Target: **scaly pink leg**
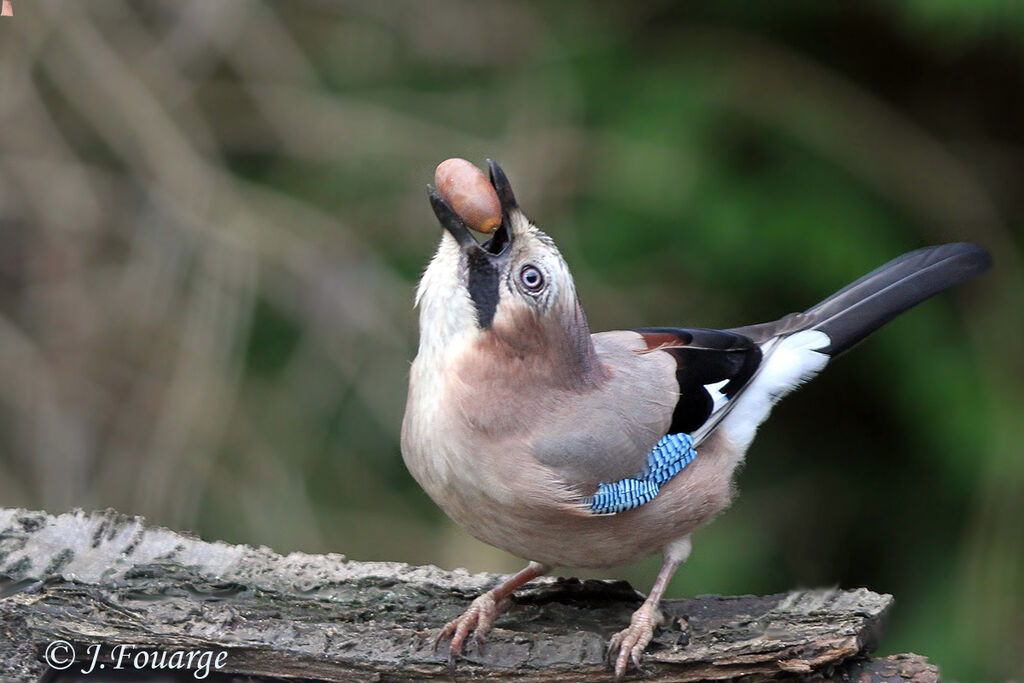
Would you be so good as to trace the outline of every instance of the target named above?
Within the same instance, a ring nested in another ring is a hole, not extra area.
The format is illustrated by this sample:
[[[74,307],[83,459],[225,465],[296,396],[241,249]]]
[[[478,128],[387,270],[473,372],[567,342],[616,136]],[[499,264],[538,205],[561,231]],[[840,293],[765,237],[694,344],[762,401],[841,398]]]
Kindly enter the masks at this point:
[[[692,546],[688,536],[669,544],[665,549],[664,561],[652,590],[641,607],[636,610],[632,616],[630,626],[614,635],[609,642],[608,657],[617,656],[614,667],[616,680],[623,678],[630,661],[639,669],[641,655],[653,637],[654,629],[664,624],[664,617],[659,607],[660,601],[673,575],[680,565],[688,558]]]
[[[510,578],[506,582],[475,599],[467,610],[459,617],[445,625],[435,641],[435,650],[444,638],[451,636],[449,655],[449,666],[454,669],[455,658],[461,653],[464,641],[472,630],[474,643],[480,644],[484,642],[492,627],[496,617],[508,609],[511,604],[510,596],[514,590],[532,580],[549,572],[552,567],[532,561],[528,566]]]

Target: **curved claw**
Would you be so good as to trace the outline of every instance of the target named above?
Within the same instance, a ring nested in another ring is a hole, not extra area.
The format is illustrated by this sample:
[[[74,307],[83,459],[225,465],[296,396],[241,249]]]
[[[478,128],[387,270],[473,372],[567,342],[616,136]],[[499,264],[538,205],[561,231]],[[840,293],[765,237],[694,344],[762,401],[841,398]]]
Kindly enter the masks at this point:
[[[607,653],[609,660],[614,656],[614,670],[616,680],[621,680],[625,674],[630,662],[639,670],[641,666],[641,656],[653,637],[655,629],[664,623],[664,617],[661,612],[656,606],[645,603],[632,616],[630,626],[612,636],[609,642]]]
[[[440,646],[441,641],[453,634],[455,630],[456,620],[448,623],[440,629],[434,641],[433,650],[436,653]]]
[[[448,665],[454,677],[455,664],[456,660],[461,654],[465,640],[472,633],[471,641],[478,648],[482,646],[491,630],[496,617],[510,607],[511,601],[506,598],[496,602],[492,592],[488,592],[476,598],[462,615],[446,624],[440,631],[434,643],[435,653],[445,637],[451,637],[448,660]]]
[[[471,637],[470,640],[473,646],[478,650],[482,649],[487,641],[488,636],[486,633],[482,633],[478,630],[476,630]]]

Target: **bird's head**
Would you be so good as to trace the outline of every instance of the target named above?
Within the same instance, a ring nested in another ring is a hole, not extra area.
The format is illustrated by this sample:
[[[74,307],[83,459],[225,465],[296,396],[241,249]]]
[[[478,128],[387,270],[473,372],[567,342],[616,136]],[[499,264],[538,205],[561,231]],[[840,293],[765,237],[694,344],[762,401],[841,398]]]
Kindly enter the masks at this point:
[[[585,372],[593,362],[593,348],[586,319],[579,304],[571,272],[551,238],[539,229],[521,212],[510,184],[500,166],[489,159],[489,177],[501,205],[501,223],[486,242],[478,242],[464,221],[435,188],[429,188],[430,203],[444,231],[438,250],[422,278],[416,297],[420,312],[420,352],[457,348],[465,344],[521,359],[531,359],[566,366],[582,365]]]

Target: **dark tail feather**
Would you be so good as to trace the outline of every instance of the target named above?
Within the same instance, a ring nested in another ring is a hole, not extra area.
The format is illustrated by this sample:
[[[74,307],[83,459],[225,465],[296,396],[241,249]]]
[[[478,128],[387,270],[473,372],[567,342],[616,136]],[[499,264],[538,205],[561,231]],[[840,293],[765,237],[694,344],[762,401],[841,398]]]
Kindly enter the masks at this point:
[[[828,335],[832,342],[821,351],[833,357],[847,350],[903,312],[932,296],[982,272],[991,266],[991,256],[984,248],[968,243],[953,243],[920,249],[903,255],[867,274],[801,314],[793,314],[778,321],[732,330],[762,342],[772,337],[807,329],[817,329]]]

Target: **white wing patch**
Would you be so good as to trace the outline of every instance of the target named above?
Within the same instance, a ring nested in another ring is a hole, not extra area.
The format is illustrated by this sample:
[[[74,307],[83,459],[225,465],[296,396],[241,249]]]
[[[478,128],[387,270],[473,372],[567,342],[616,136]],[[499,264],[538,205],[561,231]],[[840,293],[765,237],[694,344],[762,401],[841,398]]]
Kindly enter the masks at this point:
[[[762,346],[764,357],[761,368],[748,385],[735,400],[736,404],[720,425],[743,452],[749,446],[759,425],[766,419],[775,403],[803,383],[811,379],[823,369],[829,360],[829,356],[818,351],[832,343],[827,334],[818,330],[805,330],[783,338],[770,340]]]
[[[712,414],[719,410],[728,402],[728,398],[721,390],[730,380],[726,379],[715,383],[704,385],[704,387],[713,399],[713,405]]]

